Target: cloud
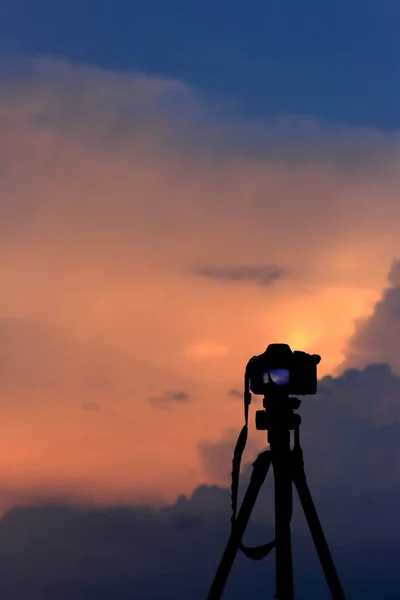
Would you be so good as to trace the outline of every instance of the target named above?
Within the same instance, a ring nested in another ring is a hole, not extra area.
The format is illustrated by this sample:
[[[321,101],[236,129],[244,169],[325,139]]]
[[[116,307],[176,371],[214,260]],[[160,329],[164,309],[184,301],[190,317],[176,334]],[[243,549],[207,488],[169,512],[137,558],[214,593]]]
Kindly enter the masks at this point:
[[[288,275],[285,270],[281,268],[267,265],[254,265],[252,266],[222,266],[198,267],[193,269],[194,273],[202,277],[223,282],[246,282],[255,283],[264,286],[268,286]]]
[[[177,391],[173,392],[167,391],[162,394],[158,396],[153,396],[148,398],[148,401],[156,407],[159,408],[165,408],[173,404],[177,404],[186,403],[191,400],[191,396],[187,393],[183,391]]]
[[[229,397],[242,399],[243,401],[243,392],[239,390],[235,389],[230,389],[228,393]]]
[[[99,404],[95,402],[85,402],[82,404],[82,408],[90,412],[96,412],[100,410],[101,409]]]
[[[356,414],[378,425],[390,424],[400,419],[400,379],[393,371],[390,365],[386,363],[366,365],[362,370],[348,369],[336,378],[330,376],[324,377],[318,385],[324,397],[323,404],[333,405],[349,414]]]
[[[383,288],[386,268],[398,251],[399,137],[343,127],[337,137],[328,125],[294,117],[250,123],[234,110],[222,123],[216,117],[222,107],[182,82],[132,73],[118,73],[56,59],[3,63],[0,72],[0,188],[0,278],[2,294],[0,312],[0,414],[3,430],[0,451],[0,484],[7,492],[7,506],[15,498],[65,497],[96,506],[163,498],[172,502],[180,492],[187,494],[201,481],[211,483],[198,454],[198,443],[205,438],[216,443],[238,420],[226,390],[241,376],[248,359],[276,340],[322,355],[321,375],[332,374],[343,358],[343,351],[355,318],[369,315]],[[160,390],[182,390],[197,402],[180,402],[181,410],[158,411],[144,398],[160,396]],[[249,278],[240,285],[215,285],[221,271],[195,276],[192,265],[223,270],[222,277]],[[244,285],[268,280],[271,272],[246,269],[273,264],[286,273],[275,286]],[[96,412],[81,409],[90,402],[102,407]],[[290,142],[297,122],[297,145]]]
[[[400,261],[394,261],[388,276],[388,284],[383,291],[381,297],[375,304],[371,314],[363,319],[356,320],[355,330],[347,345],[344,366],[350,366],[359,367],[372,362],[389,362],[396,372],[400,374],[400,362],[398,350],[398,342],[400,334]]]
[[[47,506],[15,509],[7,514],[0,523],[0,554],[2,558],[0,592],[11,594],[14,599],[58,597],[62,600],[118,597],[124,599],[134,596],[140,600],[146,598],[183,600],[190,593],[192,598],[200,600],[206,596],[224,547],[229,531],[229,519],[224,519],[215,507],[221,496],[228,502],[228,494],[220,489],[210,487],[196,492],[186,503],[182,501],[160,512],[141,508],[122,509],[118,507],[100,510],[78,510],[63,506]],[[397,596],[398,576],[396,558],[399,551],[398,541],[390,540],[375,542],[374,551],[364,545],[330,540],[331,549],[348,598],[359,600],[374,592],[386,600],[394,600]],[[226,598],[239,600],[246,592],[256,596],[260,591],[273,596],[275,583],[273,556],[260,563],[251,563],[238,554],[226,587]],[[299,596],[324,597],[328,592],[309,536],[293,535],[293,559],[301,557],[296,568],[296,590]],[[273,535],[273,529],[259,518],[250,523],[247,538],[254,541],[258,538],[264,541]]]

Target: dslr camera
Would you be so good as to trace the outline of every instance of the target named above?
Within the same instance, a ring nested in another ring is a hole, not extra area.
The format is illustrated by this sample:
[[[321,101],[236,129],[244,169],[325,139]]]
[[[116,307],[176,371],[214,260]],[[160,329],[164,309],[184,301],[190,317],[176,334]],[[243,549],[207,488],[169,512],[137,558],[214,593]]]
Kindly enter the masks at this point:
[[[250,390],[253,394],[266,396],[278,390],[286,395],[315,395],[317,391],[317,366],[322,358],[318,355],[299,351],[292,351],[288,344],[269,344],[264,353],[250,359],[247,365],[246,370]]]

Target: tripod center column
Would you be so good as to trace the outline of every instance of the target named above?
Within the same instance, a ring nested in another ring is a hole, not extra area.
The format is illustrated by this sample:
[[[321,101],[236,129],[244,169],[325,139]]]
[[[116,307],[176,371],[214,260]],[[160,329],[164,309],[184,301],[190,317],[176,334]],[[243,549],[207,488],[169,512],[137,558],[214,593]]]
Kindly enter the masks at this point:
[[[274,478],[275,494],[275,531],[276,553],[276,597],[280,600],[293,600],[294,596],[291,539],[290,525],[292,513],[292,484],[291,461],[290,430],[276,427],[268,431],[268,440],[270,444]]]

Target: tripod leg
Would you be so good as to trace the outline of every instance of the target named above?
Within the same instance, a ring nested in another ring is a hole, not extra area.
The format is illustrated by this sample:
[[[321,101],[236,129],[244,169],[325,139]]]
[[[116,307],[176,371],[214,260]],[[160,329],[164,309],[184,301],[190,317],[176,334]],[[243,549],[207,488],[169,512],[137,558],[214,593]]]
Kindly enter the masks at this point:
[[[235,522],[232,527],[232,531],[208,595],[207,600],[220,600],[222,594],[231,569],[239,548],[248,523],[260,489],[264,482],[271,462],[271,455],[269,451],[265,451],[259,455],[253,464],[253,471],[248,486]]]
[[[272,461],[274,473],[275,497],[275,531],[276,553],[276,593],[275,598],[282,600],[293,600],[294,594],[291,537],[290,527],[292,512],[292,500],[293,496],[292,487],[291,462],[290,435],[290,431],[272,431],[268,431],[268,438],[271,447]]]
[[[333,560],[317,513],[306,479],[302,451],[300,445],[295,445],[292,451],[292,468],[293,482],[296,487],[303,510],[314,542],[323,571],[333,600],[345,600],[344,594]]]

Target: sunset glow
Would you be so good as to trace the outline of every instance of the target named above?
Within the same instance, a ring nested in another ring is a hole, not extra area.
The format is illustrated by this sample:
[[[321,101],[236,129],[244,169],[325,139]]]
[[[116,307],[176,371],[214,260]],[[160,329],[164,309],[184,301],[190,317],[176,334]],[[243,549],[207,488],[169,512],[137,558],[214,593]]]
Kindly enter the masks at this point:
[[[273,342],[288,342],[293,348],[321,354],[320,376],[332,373],[343,360],[356,318],[368,315],[383,289],[388,265],[398,251],[399,189],[399,153],[383,167],[342,172],[333,161],[319,164],[311,158],[295,166],[258,157],[232,155],[222,146],[217,159],[203,138],[198,147],[192,137],[171,143],[167,131],[174,126],[167,115],[143,107],[143,98],[162,101],[163,93],[172,86],[185,96],[185,86],[166,80],[118,75],[53,61],[33,63],[33,78],[20,86],[4,88],[0,103],[0,117],[4,124],[1,183],[6,215],[1,224],[1,296],[2,434],[0,438],[0,467],[5,506],[13,498],[72,497],[96,504],[145,498],[172,500],[178,493],[188,492],[200,481],[212,481],[200,462],[197,446],[202,439],[218,440],[229,429],[241,426],[241,406],[228,397],[228,390],[240,387],[246,361]],[[115,124],[125,97],[145,117],[119,129]],[[257,264],[281,268],[288,274],[267,283],[265,273],[257,274]],[[105,92],[104,106],[93,109],[89,101],[92,91],[100,89]],[[62,73],[75,93],[69,102],[56,77]],[[350,127],[342,139],[350,147],[354,132]],[[376,202],[382,209],[376,218]],[[385,167],[385,182],[379,177]]]

